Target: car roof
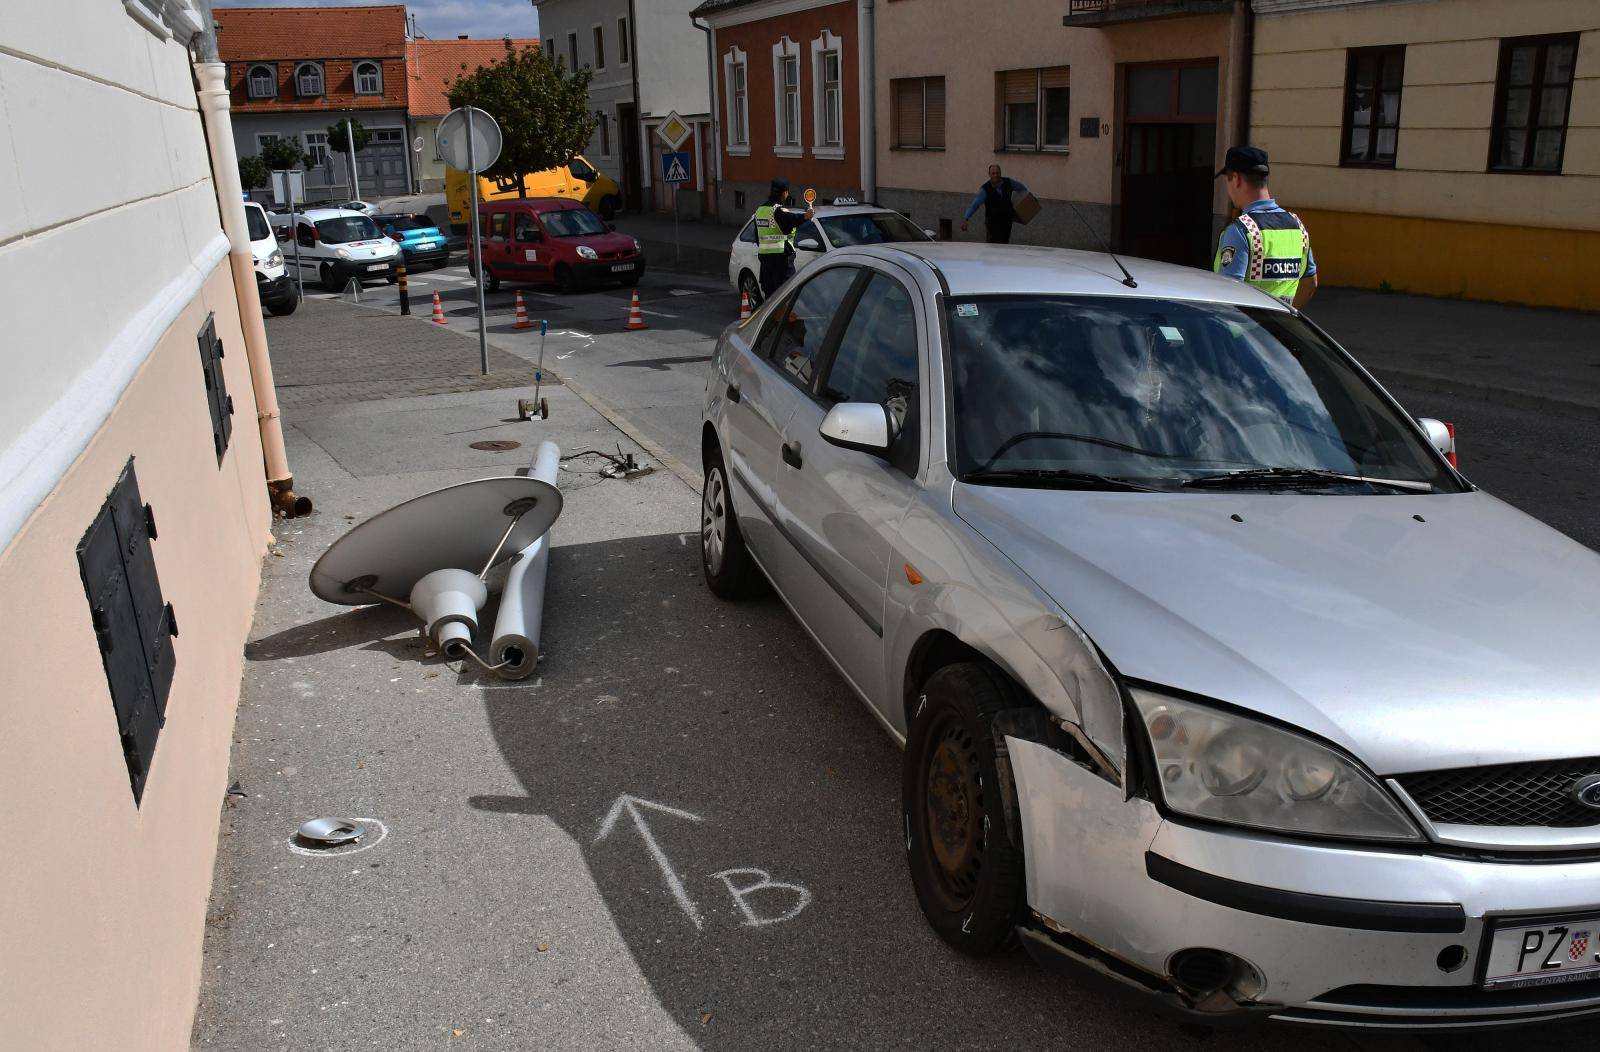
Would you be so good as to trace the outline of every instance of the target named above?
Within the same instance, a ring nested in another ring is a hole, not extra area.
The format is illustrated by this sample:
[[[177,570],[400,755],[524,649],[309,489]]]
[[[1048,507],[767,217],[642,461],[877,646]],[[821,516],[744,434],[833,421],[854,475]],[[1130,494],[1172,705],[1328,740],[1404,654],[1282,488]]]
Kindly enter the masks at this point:
[[[587,207],[580,202],[556,197],[529,197],[527,198],[512,198],[480,202],[480,209],[509,207],[539,212],[583,209]]]
[[[1192,267],[1108,253],[1036,246],[1006,246],[964,242],[903,242],[878,245],[848,247],[829,254],[830,261],[843,262],[854,256],[869,256],[903,263],[907,257],[925,262],[937,271],[953,296],[1014,294],[1065,295],[1100,295],[1199,301],[1290,310],[1284,304],[1243,282]],[[1127,286],[1115,260],[1120,260],[1137,283],[1136,289]]]
[[[887,207],[868,205],[818,205],[813,208],[817,218],[824,218],[838,216],[891,213],[904,217],[903,213]]]
[[[325,219],[345,217],[352,217],[371,218],[364,213],[356,210],[334,207],[306,209],[298,213],[299,217],[315,222]]]

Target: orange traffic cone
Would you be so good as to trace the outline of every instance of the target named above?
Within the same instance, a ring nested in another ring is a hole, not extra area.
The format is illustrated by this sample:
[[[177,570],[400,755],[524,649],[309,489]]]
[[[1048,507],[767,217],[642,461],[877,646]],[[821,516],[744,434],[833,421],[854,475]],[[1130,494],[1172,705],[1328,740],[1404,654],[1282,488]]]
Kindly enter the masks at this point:
[[[632,296],[629,319],[625,327],[627,331],[643,330],[648,328],[643,319],[638,290],[634,289]]]
[[[741,304],[739,321],[742,323],[748,321],[751,315],[751,309],[748,291],[741,291]]]
[[[432,313],[431,320],[435,323],[443,325],[447,323],[445,316],[443,312],[438,292],[433,292]]]
[[[516,291],[516,304],[514,328],[520,329],[531,328],[532,324],[526,312],[522,291]]]

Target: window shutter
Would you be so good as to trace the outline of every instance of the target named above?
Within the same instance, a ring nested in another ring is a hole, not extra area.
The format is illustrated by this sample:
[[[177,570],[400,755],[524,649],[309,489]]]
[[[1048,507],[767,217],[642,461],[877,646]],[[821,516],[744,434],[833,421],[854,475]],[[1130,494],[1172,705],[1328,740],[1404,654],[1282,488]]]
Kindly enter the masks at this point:
[[[214,445],[219,467],[231,439],[233,403],[227,392],[222,362],[224,351],[222,342],[216,337],[214,315],[209,315],[197,338],[212,425]]]
[[[1039,71],[1040,87],[1045,89],[1052,88],[1069,87],[1070,67],[1061,66],[1043,69]]]
[[[923,109],[923,80],[913,78],[894,81],[896,116],[896,144],[903,146],[924,146]]]
[[[1036,69],[1006,71],[1004,75],[1004,100],[1005,104],[1030,103],[1037,101],[1038,77]]]
[[[945,83],[943,77],[932,77],[925,80],[926,102],[926,146],[943,148],[946,144],[945,135]]]

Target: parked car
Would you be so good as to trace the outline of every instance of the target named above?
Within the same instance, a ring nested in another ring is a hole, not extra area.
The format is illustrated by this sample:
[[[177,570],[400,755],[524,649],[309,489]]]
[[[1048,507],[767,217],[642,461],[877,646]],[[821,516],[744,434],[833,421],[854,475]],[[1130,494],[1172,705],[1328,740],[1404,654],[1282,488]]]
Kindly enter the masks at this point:
[[[1600,1012],[1600,603],[1600,556],[1476,488],[1449,463],[1454,437],[1441,422],[1411,417],[1345,352],[1305,317],[1245,284],[1170,265],[1089,253],[960,243],[837,248],[717,343],[703,406],[703,562],[711,590],[732,599],[771,585],[904,751],[902,812],[910,880],[929,924],[957,950],[985,954],[1018,939],[1041,961],[1088,967],[1203,1022],[1243,1016],[1365,1028],[1498,1026]]]
[[[370,217],[360,212],[346,209],[314,208],[295,215],[295,238],[299,249],[290,248],[290,262],[297,256],[301,275],[306,282],[315,277],[326,291],[339,291],[352,279],[362,282],[383,279],[393,283],[396,279],[396,265],[401,257],[400,245],[381,234]]]
[[[372,217],[374,222],[382,233],[399,244],[407,267],[413,269],[421,265],[446,266],[449,260],[448,240],[427,217],[413,214],[379,214]]]
[[[540,197],[554,197],[583,204],[606,221],[612,220],[621,205],[620,188],[615,180],[597,170],[581,156],[575,156],[568,164],[524,175],[519,189],[517,178],[495,178],[479,176],[479,202]],[[445,189],[449,219],[453,233],[462,233],[468,231],[471,186],[466,173],[447,168]]]
[[[376,205],[360,200],[350,200],[340,204],[336,207],[343,209],[360,212],[369,216],[373,216],[379,213],[379,209]]]
[[[796,274],[832,250],[848,246],[898,242],[925,242],[934,240],[934,231],[920,229],[904,215],[893,210],[870,205],[816,205],[814,218],[794,230]],[[736,290],[749,294],[752,305],[762,302],[755,226],[753,216],[739,232],[732,245],[728,271],[730,283]]]
[[[552,283],[565,293],[579,286],[616,282],[625,287],[636,285],[645,273],[645,259],[639,242],[631,236],[617,232],[578,202],[553,198],[532,198],[492,201],[480,206],[480,230],[486,286],[493,292],[503,283]],[[469,249],[468,269],[476,277],[476,264]]]
[[[251,245],[257,288],[261,304],[276,317],[294,313],[299,303],[298,289],[292,277],[286,273],[285,261],[269,222],[268,215],[262,205],[247,200],[244,205]]]

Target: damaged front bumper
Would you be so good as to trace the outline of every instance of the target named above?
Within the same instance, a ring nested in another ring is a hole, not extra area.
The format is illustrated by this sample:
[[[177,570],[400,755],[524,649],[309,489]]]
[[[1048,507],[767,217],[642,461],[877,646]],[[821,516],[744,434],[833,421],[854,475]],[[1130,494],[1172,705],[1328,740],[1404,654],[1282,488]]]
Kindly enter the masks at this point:
[[[1131,797],[1082,757],[1041,735],[1007,733],[1006,742],[1017,793],[1019,831],[1025,845],[1027,898],[1032,917],[1021,933],[1025,947],[1042,963],[1080,966],[1142,992],[1188,1018],[1216,1024],[1262,1018],[1305,1024],[1390,1028],[1471,1029],[1565,1019],[1600,1011],[1600,981],[1509,991],[1483,990],[1478,975],[1489,922],[1497,915],[1571,912],[1594,905],[1600,861],[1518,862],[1293,840],[1166,819],[1148,799]]]

